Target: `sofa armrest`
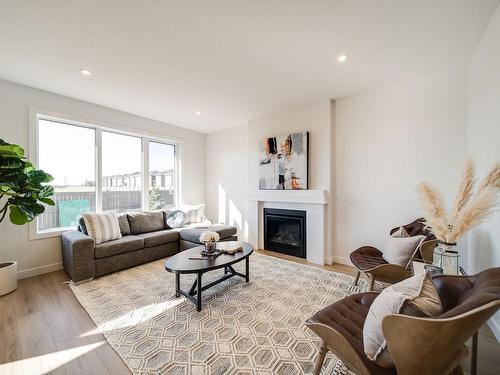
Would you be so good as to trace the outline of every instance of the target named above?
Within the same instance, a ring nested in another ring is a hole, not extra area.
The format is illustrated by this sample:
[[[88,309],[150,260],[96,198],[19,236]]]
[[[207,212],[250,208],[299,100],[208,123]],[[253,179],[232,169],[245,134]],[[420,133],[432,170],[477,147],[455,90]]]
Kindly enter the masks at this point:
[[[95,260],[94,253],[95,243],[94,239],[86,235],[79,231],[74,230],[72,231],[63,232],[61,236],[62,246],[62,256],[64,268],[71,278],[75,282],[93,278],[95,275]]]

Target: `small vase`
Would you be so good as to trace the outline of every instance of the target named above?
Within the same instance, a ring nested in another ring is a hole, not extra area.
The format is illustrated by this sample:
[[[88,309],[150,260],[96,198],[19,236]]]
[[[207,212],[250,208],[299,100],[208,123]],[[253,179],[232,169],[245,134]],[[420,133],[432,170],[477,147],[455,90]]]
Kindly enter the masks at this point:
[[[214,241],[210,242],[208,242],[204,243],[205,249],[206,254],[211,254],[215,253],[216,249],[216,242]]]
[[[458,251],[456,249],[456,243],[451,243],[439,242],[433,253],[433,265],[437,266],[443,269],[443,274],[452,275],[459,275],[459,267],[458,263],[459,257]]]

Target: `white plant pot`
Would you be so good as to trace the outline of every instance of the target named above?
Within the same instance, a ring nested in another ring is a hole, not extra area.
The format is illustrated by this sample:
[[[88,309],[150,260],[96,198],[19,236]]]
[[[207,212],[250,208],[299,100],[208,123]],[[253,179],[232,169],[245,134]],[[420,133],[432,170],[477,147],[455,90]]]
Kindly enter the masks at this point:
[[[11,261],[9,262],[4,262],[0,263],[0,297],[13,291],[17,288],[17,261]]]

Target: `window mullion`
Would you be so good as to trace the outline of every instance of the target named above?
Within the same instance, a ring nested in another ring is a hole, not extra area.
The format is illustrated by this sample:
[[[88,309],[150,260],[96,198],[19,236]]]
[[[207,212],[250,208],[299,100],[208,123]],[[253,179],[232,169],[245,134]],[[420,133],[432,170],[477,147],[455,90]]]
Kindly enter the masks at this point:
[[[180,187],[181,185],[181,178],[182,174],[180,157],[181,153],[181,144],[176,144],[174,150],[174,182],[175,180],[174,187],[174,207],[180,207],[182,200],[182,191]]]
[[[96,155],[95,160],[96,166],[95,168],[96,172],[95,187],[96,191],[95,208],[96,212],[102,212],[102,201],[103,203],[102,196],[102,132],[100,129],[96,129]]]
[[[143,194],[143,200],[142,198],[143,206],[143,210],[149,210],[149,187],[150,183],[149,174],[149,139],[143,136],[142,141],[142,164]]]

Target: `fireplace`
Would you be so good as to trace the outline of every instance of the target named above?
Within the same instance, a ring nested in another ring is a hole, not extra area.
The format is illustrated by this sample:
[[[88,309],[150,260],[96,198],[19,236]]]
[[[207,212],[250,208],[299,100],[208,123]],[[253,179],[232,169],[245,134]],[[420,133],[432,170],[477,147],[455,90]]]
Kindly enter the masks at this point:
[[[306,258],[306,211],[268,208],[264,208],[264,249],[270,250],[285,254],[302,258]]]

